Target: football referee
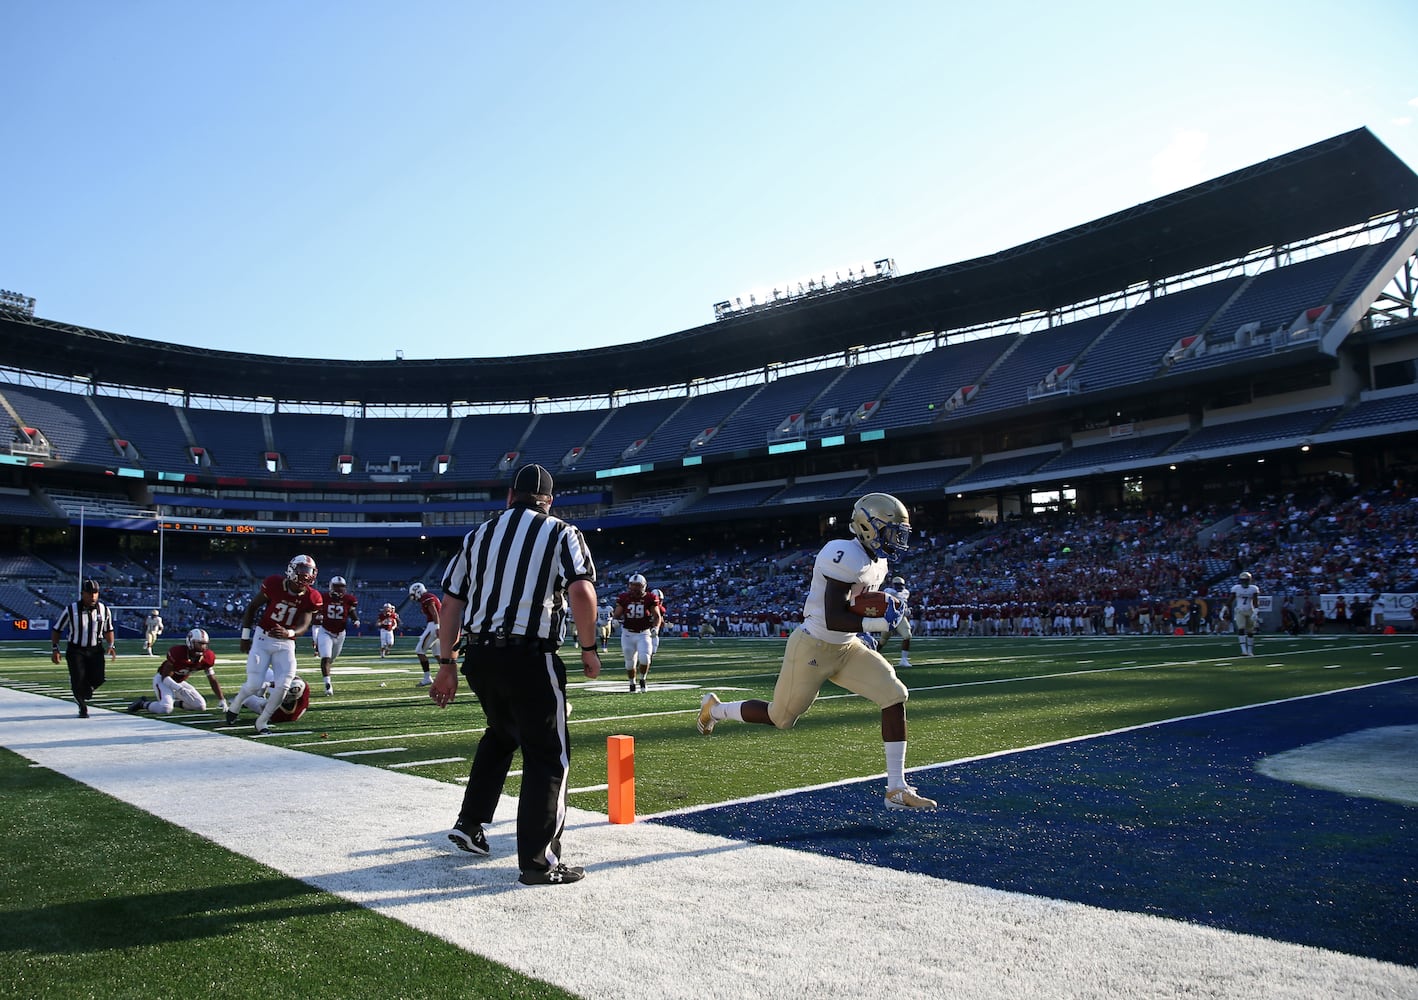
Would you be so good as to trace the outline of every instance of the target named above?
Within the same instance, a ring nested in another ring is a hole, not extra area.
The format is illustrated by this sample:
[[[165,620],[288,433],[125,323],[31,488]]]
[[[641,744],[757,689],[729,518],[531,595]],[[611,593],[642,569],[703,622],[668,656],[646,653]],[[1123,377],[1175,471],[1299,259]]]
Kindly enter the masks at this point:
[[[52,629],[52,663],[60,663],[59,645],[61,634],[67,631],[68,643],[65,652],[72,690],[80,718],[89,718],[87,702],[92,699],[94,691],[105,682],[105,654],[116,658],[112,617],[108,607],[98,599],[99,587],[94,579],[84,579],[81,585],[81,598],[64,609]]]
[[[570,884],[584,878],[584,868],[563,863],[560,844],[565,821],[570,746],[566,715],[566,669],[557,651],[566,634],[568,608],[576,626],[582,672],[588,679],[599,676],[600,664],[596,641],[597,603],[594,562],[579,529],[549,513],[553,497],[553,477],[541,465],[529,464],[518,469],[507,497],[507,506],[465,537],[460,551],[450,560],[442,583],[444,594],[439,623],[439,668],[429,695],[442,708],[454,701],[458,686],[455,652],[461,637],[464,657],[463,671],[486,716],[486,729],[476,748],[458,820],[448,836],[457,848],[483,856],[490,852],[482,824],[491,823],[515,752],[521,748],[523,769],[517,819],[519,882],[528,885]]]

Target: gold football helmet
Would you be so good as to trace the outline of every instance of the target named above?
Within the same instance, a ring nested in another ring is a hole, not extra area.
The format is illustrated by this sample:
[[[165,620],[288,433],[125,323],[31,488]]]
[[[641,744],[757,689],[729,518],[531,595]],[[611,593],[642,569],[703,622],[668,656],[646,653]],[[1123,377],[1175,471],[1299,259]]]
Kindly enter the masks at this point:
[[[895,497],[885,493],[873,493],[863,496],[854,506],[851,519],[851,528],[854,535],[874,557],[899,555],[909,549],[911,527],[908,512],[902,503]]]

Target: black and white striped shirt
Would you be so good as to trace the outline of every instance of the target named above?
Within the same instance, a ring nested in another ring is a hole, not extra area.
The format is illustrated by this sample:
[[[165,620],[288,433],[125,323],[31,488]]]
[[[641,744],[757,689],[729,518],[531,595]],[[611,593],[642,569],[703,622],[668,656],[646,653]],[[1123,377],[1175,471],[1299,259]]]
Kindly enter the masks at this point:
[[[67,631],[69,643],[84,647],[97,647],[105,644],[105,636],[113,631],[112,617],[107,605],[100,601],[90,608],[76,601],[65,608],[53,628],[55,634]]]
[[[568,611],[565,591],[576,580],[596,581],[595,566],[580,529],[528,504],[517,504],[501,511],[464,537],[461,549],[449,562],[442,583],[444,593],[466,602],[463,630],[473,636],[497,633],[564,641]]]

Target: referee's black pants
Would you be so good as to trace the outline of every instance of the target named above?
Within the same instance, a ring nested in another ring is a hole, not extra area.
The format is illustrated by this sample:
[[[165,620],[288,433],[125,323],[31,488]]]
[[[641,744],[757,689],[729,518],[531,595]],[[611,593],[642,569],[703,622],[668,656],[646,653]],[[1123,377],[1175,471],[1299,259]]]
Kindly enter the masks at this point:
[[[106,678],[105,671],[105,649],[102,645],[88,647],[69,643],[66,648],[66,657],[72,692],[76,701],[82,706],[93,697],[94,691],[103,684]]]
[[[483,710],[487,725],[474,756],[459,818],[466,823],[491,823],[516,750],[522,753],[522,773],[517,820],[518,863],[522,871],[546,871],[560,863],[560,841],[565,822],[570,747],[565,708],[566,669],[558,655],[530,646],[474,646],[468,648],[463,670]]]

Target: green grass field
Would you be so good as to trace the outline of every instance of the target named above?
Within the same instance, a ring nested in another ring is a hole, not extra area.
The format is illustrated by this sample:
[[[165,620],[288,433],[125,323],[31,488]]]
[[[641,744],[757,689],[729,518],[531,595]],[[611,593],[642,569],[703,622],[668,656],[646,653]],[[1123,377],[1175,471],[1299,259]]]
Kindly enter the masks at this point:
[[[296,996],[563,996],[549,987],[262,867],[91,790],[0,751],[0,830],[6,862],[0,872],[0,997],[239,995]],[[904,678],[911,690],[909,766],[922,766],[1169,719],[1412,676],[1418,672],[1417,642],[1407,636],[1325,636],[1294,639],[1266,635],[1255,658],[1239,658],[1235,641],[1226,637],[997,640],[916,640]],[[718,639],[712,646],[685,639],[664,642],[646,694],[627,694],[618,655],[596,683],[572,673],[573,806],[605,810],[605,737],[626,732],[636,738],[637,806],[642,815],[882,773],[878,711],[863,701],[831,687],[791,734],[726,722],[710,737],[698,736],[693,722],[702,691],[713,690],[726,700],[770,697],[783,641]],[[452,708],[439,711],[416,684],[422,672],[408,653],[380,661],[373,640],[352,640],[336,668],[336,696],[315,695],[307,716],[265,739],[289,748],[417,774],[453,784],[465,778],[482,717],[466,689]],[[0,685],[67,698],[67,674],[48,660],[48,642],[0,646]],[[157,660],[122,649],[96,704],[120,710],[146,689]],[[170,715],[171,722],[255,739],[247,712],[240,726],[226,727],[215,712]],[[232,694],[244,674],[235,641],[217,641],[218,676]],[[308,642],[301,642],[301,673],[319,689],[319,673]]]
[[[1185,716],[1418,674],[1415,642],[1404,636],[1345,635],[1296,638],[1261,636],[1256,657],[1241,658],[1231,637],[1127,637],[1051,639],[917,639],[903,678],[911,689],[908,767],[936,763]],[[682,639],[663,642],[647,693],[630,695],[615,641],[598,680],[588,683],[573,665],[570,674],[573,790],[572,806],[604,811],[606,768],[606,736],[628,733],[636,739],[636,810],[649,814],[883,772],[878,711],[858,698],[831,686],[790,735],[727,722],[709,738],[698,736],[693,723],[702,691],[715,690],[723,699],[770,698],[782,651],[782,640],[720,639],[711,644]],[[315,692],[307,715],[267,737],[282,746],[452,782],[463,779],[483,721],[466,687],[452,707],[440,711],[416,684],[422,672],[408,652],[381,661],[374,639],[351,639],[335,668],[336,694],[328,698]],[[67,696],[67,675],[48,661],[48,646],[11,644],[0,650],[0,683]],[[158,660],[121,651],[96,704],[120,710],[145,691]],[[217,640],[218,678],[232,695],[245,675],[235,641]],[[238,726],[226,727],[213,712],[172,714],[170,720],[255,739],[249,711]],[[300,645],[301,674],[320,692],[318,663],[304,640]]]

